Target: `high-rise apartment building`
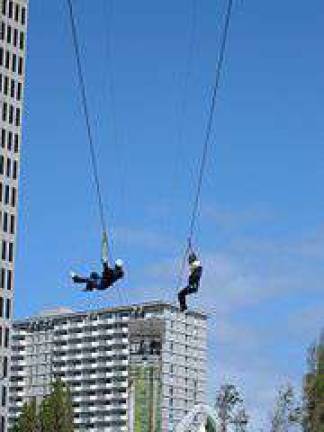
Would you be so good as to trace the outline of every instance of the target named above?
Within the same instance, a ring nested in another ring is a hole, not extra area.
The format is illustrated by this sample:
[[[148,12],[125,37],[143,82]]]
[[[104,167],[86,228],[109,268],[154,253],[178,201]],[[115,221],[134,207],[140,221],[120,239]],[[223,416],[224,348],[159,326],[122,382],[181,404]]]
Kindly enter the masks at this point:
[[[24,403],[33,399],[40,402],[43,396],[49,393],[51,381],[59,377],[68,384],[72,393],[75,431],[114,431],[124,432],[137,430],[140,423],[142,432],[150,431],[173,432],[175,426],[195,405],[205,403],[207,319],[205,315],[194,311],[183,314],[173,305],[161,303],[151,303],[142,305],[105,309],[79,313],[67,312],[49,313],[13,323],[12,360],[10,384],[9,425],[13,425]]]
[[[0,249],[1,257],[0,280],[0,432],[6,431],[6,414],[7,410],[9,361],[10,355],[9,349],[10,325],[12,310],[14,275],[15,244],[17,220],[17,199],[19,168],[19,161],[21,138],[22,109],[23,103],[27,16],[27,6],[28,0],[0,0]]]

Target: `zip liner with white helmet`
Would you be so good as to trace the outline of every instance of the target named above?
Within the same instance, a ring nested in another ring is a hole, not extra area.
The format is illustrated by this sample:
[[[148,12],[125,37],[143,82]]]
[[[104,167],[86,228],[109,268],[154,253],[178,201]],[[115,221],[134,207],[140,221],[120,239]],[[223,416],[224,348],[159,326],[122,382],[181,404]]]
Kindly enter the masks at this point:
[[[124,272],[123,263],[121,259],[116,260],[113,268],[109,264],[109,247],[107,230],[105,220],[103,201],[102,196],[99,179],[98,169],[90,120],[85,81],[83,74],[77,30],[72,0],[67,0],[68,7],[71,26],[73,43],[77,66],[78,77],[82,103],[85,120],[88,139],[93,173],[96,190],[98,205],[100,219],[102,230],[102,250],[101,252],[102,270],[101,274],[92,271],[88,277],[81,276],[71,271],[72,281],[77,284],[85,284],[84,291],[88,292],[105,290],[111,287],[120,279],[124,278]]]
[[[202,265],[192,247],[192,242],[199,210],[200,199],[210,142],[215,109],[225,55],[226,48],[233,6],[233,0],[228,0],[226,11],[224,28],[222,34],[221,43],[216,68],[215,79],[208,118],[206,127],[205,138],[203,143],[202,152],[197,181],[197,187],[193,202],[192,212],[190,217],[190,221],[188,235],[188,241],[182,262],[179,279],[180,281],[182,276],[187,256],[188,258],[189,272],[188,283],[186,287],[178,291],[178,300],[181,312],[187,310],[186,296],[190,295],[198,292],[203,269]],[[179,286],[176,288],[179,290]]]
[[[71,272],[71,277],[73,282],[77,284],[85,284],[84,292],[98,291],[102,291],[107,289],[114,285],[118,280],[124,277],[123,261],[121,259],[117,259],[113,268],[109,266],[108,255],[109,254],[104,251],[108,251],[107,246],[108,244],[106,235],[104,236],[102,250],[102,264],[103,268],[100,276],[97,272],[91,272],[89,277],[80,276],[73,272]]]

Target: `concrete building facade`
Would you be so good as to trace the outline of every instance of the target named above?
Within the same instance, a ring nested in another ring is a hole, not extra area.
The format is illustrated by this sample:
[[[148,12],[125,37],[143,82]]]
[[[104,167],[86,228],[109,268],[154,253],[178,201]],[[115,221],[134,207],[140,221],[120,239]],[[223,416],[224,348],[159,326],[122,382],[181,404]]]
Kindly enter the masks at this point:
[[[37,317],[15,322],[13,326],[9,421],[13,425],[24,403],[35,398],[40,402],[43,396],[49,393],[51,382],[58,377],[68,383],[72,393],[75,431],[130,431],[135,430],[136,413],[140,412],[134,405],[134,395],[140,382],[136,379],[141,373],[144,380],[148,377],[147,391],[152,392],[152,402],[147,405],[156,411],[147,416],[147,421],[155,424],[163,432],[173,431],[175,426],[195,405],[205,403],[206,371],[207,319],[205,315],[197,312],[181,313],[172,305],[157,302],[135,306],[114,308],[80,313],[66,312],[43,314]],[[141,396],[146,390],[141,387]]]
[[[6,431],[6,416],[7,410],[10,354],[9,347],[14,281],[15,242],[16,238],[19,165],[24,84],[27,21],[27,0],[0,0],[0,249],[1,257],[0,280],[0,431]]]

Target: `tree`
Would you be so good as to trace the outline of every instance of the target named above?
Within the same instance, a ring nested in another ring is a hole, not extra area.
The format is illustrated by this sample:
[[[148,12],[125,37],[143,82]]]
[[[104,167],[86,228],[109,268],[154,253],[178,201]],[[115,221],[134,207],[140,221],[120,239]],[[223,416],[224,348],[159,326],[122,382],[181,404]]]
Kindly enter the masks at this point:
[[[214,432],[214,426],[212,422],[209,417],[207,417],[206,424],[205,423],[205,428],[206,432]]]
[[[235,428],[235,431],[238,432],[244,432],[247,430],[247,426],[249,422],[249,418],[246,411],[244,407],[241,407],[235,414],[234,418],[232,422]]]
[[[272,414],[271,423],[271,432],[289,432],[292,428],[296,428],[301,423],[302,413],[301,408],[296,401],[293,388],[289,383],[288,385],[284,387],[279,390],[274,409]]]
[[[248,416],[243,405],[243,401],[238,390],[235,385],[231,384],[223,384],[220,388],[216,396],[215,406],[220,423],[220,432],[227,432],[229,426],[232,424],[237,432],[243,432],[245,431],[249,421]]]
[[[36,405],[36,401],[34,400],[30,403],[25,403],[22,409],[21,415],[19,417],[14,427],[14,432],[37,432],[38,430],[38,421]]]
[[[323,333],[318,343],[312,345],[308,354],[308,371],[304,379],[304,432],[324,432],[324,333]]]
[[[15,425],[12,432],[73,432],[73,412],[71,395],[67,385],[60,380],[56,380],[52,386],[52,393],[44,399],[38,408],[35,399],[30,404],[26,403],[23,407],[22,412]]]
[[[40,407],[39,414],[40,432],[73,432],[73,411],[71,395],[69,389],[63,381],[57,379],[52,386],[52,393],[44,399]]]

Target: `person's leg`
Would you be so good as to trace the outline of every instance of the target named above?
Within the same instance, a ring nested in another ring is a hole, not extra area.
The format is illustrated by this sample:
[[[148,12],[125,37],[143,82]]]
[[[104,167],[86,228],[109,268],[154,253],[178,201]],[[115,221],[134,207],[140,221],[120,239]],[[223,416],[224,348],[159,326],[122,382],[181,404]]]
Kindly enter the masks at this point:
[[[192,294],[197,292],[199,287],[199,283],[195,281],[195,282],[190,285],[189,284],[188,290],[188,294]]]
[[[84,290],[85,291],[93,291],[97,289],[97,282],[89,278],[87,281],[86,286]]]
[[[100,291],[102,291],[108,289],[110,286],[109,282],[105,279],[103,278],[102,277],[97,285],[97,289]]]
[[[102,274],[100,285],[100,289],[103,290],[110,288],[114,281],[113,279],[114,277],[114,270],[111,268],[107,267],[107,268]]]
[[[186,297],[188,293],[188,287],[184,288],[178,293],[178,297],[180,308],[181,313],[187,309],[186,298]]]
[[[89,279],[89,278],[82,277],[77,275],[73,275],[72,278],[73,282],[79,284],[84,284],[88,283]]]

